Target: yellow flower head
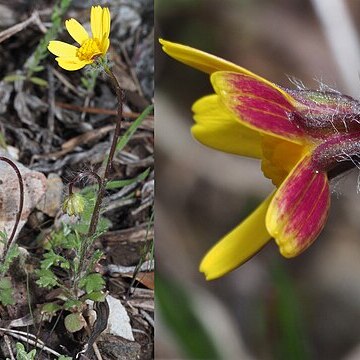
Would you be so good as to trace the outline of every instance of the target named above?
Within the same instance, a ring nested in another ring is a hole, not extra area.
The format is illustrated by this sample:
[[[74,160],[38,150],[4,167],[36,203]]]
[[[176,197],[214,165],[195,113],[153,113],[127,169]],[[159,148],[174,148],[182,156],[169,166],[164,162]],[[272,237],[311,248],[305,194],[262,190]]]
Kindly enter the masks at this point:
[[[72,18],[64,22],[67,30],[71,36],[81,47],[77,47],[61,41],[50,41],[48,48],[50,52],[57,56],[56,59],[60,67],[70,71],[78,70],[89,64],[93,63],[97,57],[105,55],[109,47],[110,42],[109,38],[110,28],[110,13],[107,7],[103,8],[100,6],[93,6],[91,9],[91,19],[90,17],[92,37],[90,37],[88,33],[78,21]]]
[[[348,96],[332,91],[299,89],[295,90],[281,88],[267,80],[239,66],[215,56],[187,46],[166,41],[160,40],[164,51],[175,59],[209,74],[215,93],[198,99],[193,106],[195,124],[192,128],[192,133],[196,139],[205,145],[218,150],[261,160],[261,167],[265,176],[271,179],[276,188],[241,224],[227,234],[207,252],[200,265],[200,270],[209,280],[217,278],[238,267],[254,255],[273,238],[279,247],[280,253],[287,258],[297,256],[310,246],[324,228],[330,205],[330,180],[347,169],[357,165],[360,152],[360,129],[359,116],[360,102]]]

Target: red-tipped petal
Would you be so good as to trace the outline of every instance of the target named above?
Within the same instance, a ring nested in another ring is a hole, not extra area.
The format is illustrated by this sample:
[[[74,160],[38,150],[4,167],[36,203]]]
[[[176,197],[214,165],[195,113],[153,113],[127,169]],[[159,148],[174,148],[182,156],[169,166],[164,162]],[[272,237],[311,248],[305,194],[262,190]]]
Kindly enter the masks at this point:
[[[278,245],[283,256],[288,257],[293,257],[299,254],[307,248],[317,237],[323,228],[327,217],[330,204],[330,198],[329,185],[326,173],[314,171],[311,158],[308,154],[298,164],[280,187],[274,197],[269,207],[266,219],[266,225],[269,232]]]
[[[304,132],[290,120],[290,115],[294,110],[292,103],[294,100],[275,85],[270,85],[266,82],[259,81],[259,79],[245,74],[223,71],[212,73],[211,80],[215,90],[220,97],[225,106],[235,114],[240,122],[252,129],[297,143],[302,143]]]

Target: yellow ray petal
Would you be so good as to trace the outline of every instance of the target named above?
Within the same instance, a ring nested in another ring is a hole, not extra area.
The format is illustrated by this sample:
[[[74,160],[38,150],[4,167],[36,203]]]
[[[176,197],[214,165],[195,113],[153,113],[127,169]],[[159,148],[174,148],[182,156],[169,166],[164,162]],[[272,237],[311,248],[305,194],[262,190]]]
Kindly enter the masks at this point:
[[[217,95],[210,95],[202,98],[195,102],[192,108],[194,115],[194,119],[196,123],[192,128],[192,134],[198,141],[205,145],[218,150],[239,155],[256,158],[262,158],[262,138],[259,133],[244,126],[239,123],[231,112],[226,109],[221,103]]]
[[[242,264],[254,255],[269,241],[271,237],[265,226],[265,219],[267,211],[273,195],[272,193],[258,208],[239,225],[212,247],[203,259],[200,265],[200,271],[204,273],[207,280],[212,280],[222,276],[227,273],[236,268]]]
[[[102,11],[102,38],[108,38],[110,33],[110,24],[111,20],[110,13],[109,9],[106,6]]]
[[[263,82],[277,90],[285,96],[291,103],[295,103],[294,99],[279,87],[267,80],[238,65],[213,55],[188,46],[160,39],[159,40],[163,47],[163,51],[175,59],[183,63],[199,70],[210,74],[217,71],[231,71],[252,76],[259,81]]]
[[[66,70],[71,71],[78,70],[89,64],[93,62],[93,61],[80,60],[79,58],[75,57],[70,58],[64,57],[57,57],[56,60],[57,61],[59,66]]]
[[[199,50],[188,46],[160,39],[159,38],[159,41],[163,47],[163,51],[169,55],[177,60],[197,69],[207,73],[211,73],[216,71],[223,70],[238,72],[246,71],[246,70],[237,65],[218,57]]]
[[[75,41],[81,45],[90,37],[85,29],[77,20],[73,19],[70,19],[65,21],[65,25],[67,30],[71,36]]]
[[[103,9],[99,6],[92,6],[91,11],[90,21],[91,23],[91,29],[93,38],[100,39],[102,39],[103,31]]]
[[[75,57],[77,52],[78,48],[74,46],[61,41],[54,40],[49,42],[48,49],[50,52],[57,56],[64,57]]]
[[[262,139],[262,157],[261,168],[265,176],[266,177],[272,180],[273,184],[277,187],[279,187],[283,181],[288,175],[303,156],[306,153],[311,151],[310,145],[299,145],[282,139],[267,135],[264,135]]]
[[[105,54],[106,53],[108,49],[110,44],[110,40],[107,38],[103,39],[103,40],[101,44],[101,49],[100,49],[102,54]]]

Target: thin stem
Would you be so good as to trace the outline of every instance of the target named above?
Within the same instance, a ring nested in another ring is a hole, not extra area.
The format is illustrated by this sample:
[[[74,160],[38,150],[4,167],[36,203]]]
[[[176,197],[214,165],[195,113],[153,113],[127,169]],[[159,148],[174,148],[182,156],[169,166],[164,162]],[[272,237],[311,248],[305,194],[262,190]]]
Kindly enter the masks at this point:
[[[100,188],[102,181],[101,177],[96,173],[92,171],[87,171],[81,173],[74,178],[69,185],[69,195],[72,195],[73,193],[73,187],[76,183],[80,181],[84,178],[86,177],[90,177],[94,178],[97,182]]]
[[[125,94],[124,92],[110,68],[104,63],[104,68],[111,81],[113,86],[115,89],[118,101],[117,116],[117,120],[110,150],[106,162],[104,174],[102,178],[98,177],[97,178],[99,185],[97,196],[88,231],[83,243],[79,261],[80,265],[78,274],[82,274],[86,266],[85,261],[91,248],[92,239],[96,232],[97,226],[99,221],[101,205],[105,194],[107,182],[109,178],[113,160],[115,154],[118,141],[121,131],[123,111],[123,105]],[[78,286],[75,283],[75,288]]]
[[[118,101],[117,118],[116,126],[108,158],[107,159],[104,176],[99,187],[99,189],[94,209],[90,223],[89,230],[87,236],[89,238],[95,234],[99,218],[102,201],[105,194],[106,184],[108,180],[110,171],[112,166],[112,163],[116,150],[117,143],[121,132],[121,128],[123,111],[123,103],[125,95],[124,91],[121,87],[113,73],[109,67],[105,65],[105,70],[111,80],[116,92]]]
[[[19,169],[15,163],[11,160],[5,157],[1,156],[0,157],[0,161],[4,161],[5,162],[12,167],[16,174],[18,179],[20,192],[19,205],[18,211],[16,215],[15,223],[10,236],[5,245],[4,251],[0,261],[0,263],[3,263],[11,246],[14,242],[15,240],[15,236],[21,217],[23,209],[24,201],[24,188],[23,179]]]

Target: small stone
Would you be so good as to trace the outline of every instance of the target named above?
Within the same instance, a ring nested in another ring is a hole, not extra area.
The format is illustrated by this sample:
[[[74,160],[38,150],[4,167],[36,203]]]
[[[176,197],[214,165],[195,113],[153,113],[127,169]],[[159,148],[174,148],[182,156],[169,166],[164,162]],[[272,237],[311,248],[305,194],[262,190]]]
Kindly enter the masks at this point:
[[[110,295],[106,297],[109,307],[109,311],[108,326],[105,332],[109,332],[110,334],[119,336],[130,341],[134,341],[134,339],[130,322],[130,319],[127,312],[125,308],[122,304],[120,300],[115,298]]]
[[[20,199],[19,186],[17,176],[14,170],[10,165],[3,161],[0,161],[0,231],[6,232],[9,237],[16,222],[16,216],[18,212]],[[24,206],[16,234],[17,235],[25,224],[30,214],[44,194],[46,189],[46,179],[45,175],[39,172],[30,170],[21,164],[13,160],[22,175],[24,186]],[[0,156],[8,157],[7,153],[0,150]],[[0,255],[2,252],[3,244],[0,244]]]
[[[63,191],[64,186],[60,176],[54,173],[49,173],[46,184],[46,192],[43,198],[39,202],[36,207],[39,210],[51,217],[55,217],[60,208],[61,208]]]
[[[140,359],[141,351],[141,346],[139,343],[127,340],[122,338],[118,336],[114,336],[106,334],[101,336],[101,338],[97,342],[100,351],[106,359],[117,360]]]

